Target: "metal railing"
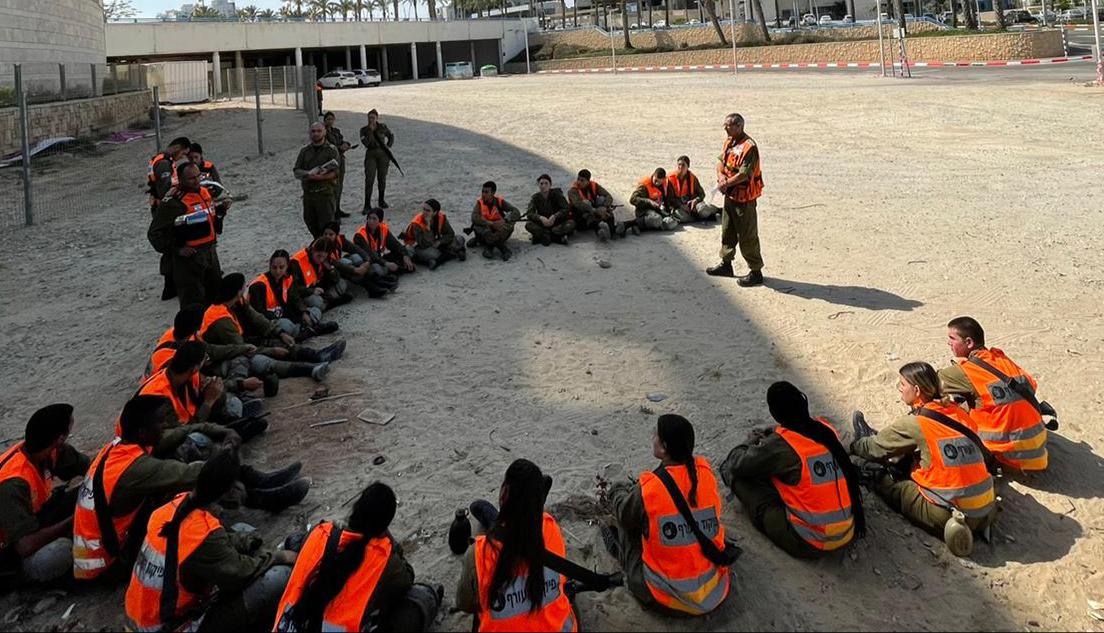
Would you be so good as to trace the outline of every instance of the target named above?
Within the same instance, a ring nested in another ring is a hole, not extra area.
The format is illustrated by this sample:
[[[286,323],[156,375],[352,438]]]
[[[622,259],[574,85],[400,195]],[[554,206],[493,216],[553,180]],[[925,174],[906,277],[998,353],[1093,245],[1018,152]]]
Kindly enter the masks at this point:
[[[140,65],[117,64],[63,63],[26,63],[20,64],[0,63],[0,108],[17,106],[15,79],[17,66],[19,66],[28,104],[38,104],[120,94],[148,89],[145,72]]]

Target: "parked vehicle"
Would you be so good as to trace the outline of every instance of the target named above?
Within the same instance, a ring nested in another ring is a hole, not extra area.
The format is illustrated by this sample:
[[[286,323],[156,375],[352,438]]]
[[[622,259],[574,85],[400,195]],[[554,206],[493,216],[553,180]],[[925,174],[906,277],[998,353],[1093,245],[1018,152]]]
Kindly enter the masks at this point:
[[[349,71],[333,71],[322,76],[319,81],[323,88],[328,88],[332,89],[337,88],[352,87],[356,87],[361,84],[354,73]]]
[[[802,18],[802,25],[807,26],[817,26],[817,18],[811,13],[806,13]]]
[[[842,22],[845,24],[853,24],[856,22],[855,21],[854,17],[850,14],[846,14],[843,18]]]
[[[1088,18],[1088,12],[1083,8],[1073,8],[1063,11],[1060,15],[1060,20],[1065,21],[1082,20]]]
[[[833,22],[832,15],[826,14],[821,16],[820,15],[819,24],[822,25],[829,25]]]
[[[940,21],[934,14],[930,13],[925,13],[920,16],[924,19],[926,19],[934,21]]]
[[[1022,24],[1037,24],[1039,20],[1028,11],[1021,9],[1015,9],[1011,10],[1005,11],[1005,25]]]
[[[360,86],[378,86],[382,83],[382,78],[379,72],[374,69],[355,69],[352,71],[357,79]]]
[[[939,21],[945,24],[952,22],[952,15],[953,15],[951,11],[943,11],[939,17]]]

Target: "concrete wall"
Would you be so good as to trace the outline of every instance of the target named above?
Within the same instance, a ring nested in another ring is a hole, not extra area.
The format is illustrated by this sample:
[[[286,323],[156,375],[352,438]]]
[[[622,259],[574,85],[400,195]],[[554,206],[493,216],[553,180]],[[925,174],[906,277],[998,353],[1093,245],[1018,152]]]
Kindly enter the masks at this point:
[[[102,7],[99,0],[0,0],[0,63],[50,62],[55,63],[105,63],[105,39]]]
[[[908,41],[909,57],[914,60],[943,61],[1005,60],[1061,56],[1063,52],[1060,31],[1045,31],[966,36],[955,36],[918,38]],[[737,63],[878,62],[879,53],[877,40],[752,47],[738,48]],[[618,58],[618,67],[732,64],[732,49],[717,49],[633,55]],[[609,67],[611,59],[607,56],[534,62],[533,70],[600,68]],[[512,72],[524,72],[524,64],[511,64],[508,70]]]
[[[149,120],[152,95],[148,92],[136,92],[120,95],[29,106],[29,125],[32,145],[39,140],[61,136],[84,137],[105,135],[124,129],[141,121]],[[0,155],[20,150],[19,122],[18,109],[14,108],[0,109]]]

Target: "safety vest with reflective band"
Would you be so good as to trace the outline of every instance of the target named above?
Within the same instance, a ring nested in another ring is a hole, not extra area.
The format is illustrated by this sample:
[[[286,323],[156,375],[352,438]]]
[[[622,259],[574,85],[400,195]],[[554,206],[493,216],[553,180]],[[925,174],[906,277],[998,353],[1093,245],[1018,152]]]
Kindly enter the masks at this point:
[[[730,176],[735,175],[743,164],[751,150],[757,145],[750,137],[745,136],[743,140],[738,142],[731,138],[726,139],[723,148],[722,156],[725,172]],[[757,199],[761,196],[764,184],[761,169],[761,156],[747,181],[736,185],[730,189],[726,196],[738,203],[746,203]]]
[[[589,202],[594,202],[598,195],[598,184],[593,180],[589,180],[587,188],[580,188],[577,181],[573,183],[571,189],[577,192],[581,197]]]
[[[504,219],[500,210],[505,206],[504,198],[500,196],[495,196],[493,204],[489,205],[485,203],[482,197],[477,200],[477,204],[481,215],[484,220],[488,222],[496,222]]]
[[[309,247],[301,250],[292,256],[291,260],[297,263],[303,279],[304,286],[309,289],[314,287],[321,281],[321,274],[314,265],[311,259]]]
[[[653,472],[643,472],[639,480],[648,522],[643,538],[644,581],[658,603],[670,609],[694,615],[709,613],[718,607],[728,595],[730,584],[729,568],[716,566],[706,558],[690,526],[686,523],[662,481]],[[725,533],[720,521],[722,506],[715,477],[708,460],[695,456],[698,483],[695,504],[687,497],[692,485],[686,465],[668,466],[666,470],[683,494],[701,531],[714,542],[719,550],[725,550]]]
[[[120,439],[116,439],[102,449],[93,461],[79,491],[74,517],[73,559],[74,563],[73,573],[76,578],[86,580],[96,578],[112,564],[126,541],[139,508],[124,516],[113,517],[110,512],[110,503],[116,486],[121,476],[139,457],[148,454],[147,450],[135,444],[122,444]],[[103,526],[110,524],[114,531],[113,546],[107,546],[101,529],[100,511],[104,514]],[[101,493],[107,507],[99,509],[96,504],[97,492]],[[94,485],[97,478],[102,479],[102,488],[98,492]]]
[[[251,286],[259,283],[264,287],[266,311],[270,313],[277,318],[283,317],[287,308],[288,297],[288,293],[294,281],[290,274],[285,274],[283,278],[279,281],[279,293],[274,289],[273,281],[270,277],[269,273],[262,273],[256,278]]]
[[[967,517],[978,518],[987,516],[995,499],[993,479],[988,471],[981,448],[971,439],[938,420],[942,418],[953,420],[970,429],[971,423],[967,413],[955,404],[947,405],[937,402],[928,402],[914,412],[931,457],[931,465],[925,468],[917,462],[911,474],[921,493],[929,502],[948,509],[957,508]]]
[[[854,538],[854,522],[852,514],[852,503],[846,480],[841,469],[828,448],[793,431],[780,426],[775,431],[797,453],[802,469],[800,481],[795,485],[787,485],[776,477],[772,477],[772,482],[787,509],[787,518],[797,534],[816,549],[830,551],[843,547]],[[824,419],[817,421],[836,433],[834,427]]]
[[[198,193],[177,193],[173,196],[182,203],[186,212],[174,219],[174,232],[187,247],[200,247],[216,242],[218,235],[218,219],[214,201],[207,189],[201,187]]]
[[[169,160],[172,164],[171,173],[171,186],[175,188],[178,184],[178,178],[175,164],[166,153],[162,152],[151,158],[148,165],[147,180],[149,186],[148,191],[150,195],[149,202],[152,207],[161,201],[154,197],[154,189],[157,179],[154,169],[157,163],[163,160]]]
[[[378,229],[379,233],[379,238],[374,238],[367,230],[367,226],[362,226],[356,233],[361,237],[368,246],[368,250],[381,256],[387,254],[389,251],[387,247],[388,238],[390,234],[388,223],[380,222]]]
[[[681,199],[692,198],[699,185],[697,177],[692,171],[687,171],[687,175],[684,183],[679,179],[677,174],[673,174],[669,175],[667,180],[669,189],[670,187],[676,196]]]
[[[126,614],[136,631],[158,631],[170,626],[172,631],[196,631],[202,621],[202,615],[195,617],[202,603],[216,592],[214,587],[204,595],[192,594],[180,581],[180,569],[186,561],[211,533],[222,527],[217,517],[202,509],[196,508],[180,523],[174,575],[168,580],[175,588],[177,599],[171,613],[162,613],[162,595],[165,588],[167,541],[160,533],[165,524],[171,520],[188,493],[183,493],[153,512],[148,523],[146,536],[134,566],[125,601]]]
[[[424,213],[419,213],[413,219],[403,235],[403,239],[404,243],[411,246],[416,244],[416,238],[414,229],[415,225],[423,230],[430,231],[429,226]],[[437,220],[436,235],[439,235],[444,230],[445,222],[445,214],[439,211],[437,214]]]
[[[526,587],[530,570],[518,569],[514,577],[503,586],[502,595],[494,597],[489,595],[491,582],[495,571],[501,546],[485,536],[478,536],[475,542],[475,562],[480,609],[479,614],[479,631],[487,632],[502,631],[554,631],[571,632],[579,630],[572,607],[564,591],[566,577],[546,567],[543,568],[544,586],[543,604],[536,612],[531,611],[531,604]],[[554,518],[546,512],[543,516],[542,530],[545,550],[562,557],[566,556],[566,546],[559,527]]]
[[[1019,381],[1033,393],[1037,385],[1035,380],[997,348],[975,350],[967,360],[959,364],[979,396],[969,415],[977,427],[978,435],[988,449],[1001,463],[1023,471],[1045,470],[1048,464],[1047,433],[1040,412],[1019,393],[1012,389],[1007,378]],[[990,366],[1005,375],[997,376],[980,364],[971,361],[975,359]]]
[[[667,188],[668,184],[666,179],[661,187],[656,187],[652,181],[652,177],[649,176],[641,181],[639,185],[644,187],[647,192],[648,198],[657,203],[663,204],[666,200]]]
[[[148,395],[161,396],[169,399],[172,403],[175,415],[181,424],[189,423],[197,412],[200,405],[200,373],[196,372],[189,383],[185,384],[179,392],[173,389],[166,367],[156,372],[142,384],[136,395]],[[116,435],[121,435],[121,428],[117,422]]]
[[[346,244],[346,237],[342,234],[338,234],[332,242],[333,246],[328,253],[328,259],[332,262],[340,260],[344,255]]]
[[[223,319],[230,319],[239,335],[245,333],[237,318],[227,306],[222,304],[213,304],[206,309],[203,318],[200,329],[200,339],[204,338],[208,329],[215,323]]]
[[[5,452],[0,458],[0,483],[13,479],[21,479],[26,482],[30,490],[31,509],[34,514],[38,513],[51,493],[50,477],[49,473],[43,474],[34,465],[22,450],[24,442],[20,441]],[[0,549],[10,545],[7,541],[8,535],[0,532]]]
[[[393,547],[391,537],[373,538],[367,543],[362,563],[345,582],[342,590],[325,606],[321,631],[346,632],[360,631],[367,607],[390,558]],[[353,542],[365,538],[360,534],[335,528],[332,523],[324,522],[312,530],[300,552],[277,610],[277,618],[273,630],[277,632],[292,632],[297,630],[289,616],[298,603],[311,581],[317,578],[326,563]]]
[[[194,334],[186,339],[181,341],[176,340],[174,333],[174,327],[170,327],[159,339],[148,363],[142,379],[144,381],[155,372],[160,370],[166,367],[173,357],[178,349],[186,342],[199,340],[197,335]]]

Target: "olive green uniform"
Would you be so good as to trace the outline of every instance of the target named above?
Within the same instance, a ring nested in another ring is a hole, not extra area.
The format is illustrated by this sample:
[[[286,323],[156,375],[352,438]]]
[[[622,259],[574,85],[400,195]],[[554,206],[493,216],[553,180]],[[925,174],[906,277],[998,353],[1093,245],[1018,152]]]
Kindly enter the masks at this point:
[[[731,263],[735,257],[737,246],[751,271],[760,271],[763,267],[757,222],[757,201],[753,200],[745,203],[739,203],[726,196],[722,217],[722,233],[720,255],[723,262]],[[758,145],[748,151],[744,161],[739,167],[737,173],[751,178],[759,161]],[[724,155],[718,158],[723,165]]]
[[[463,239],[457,236],[447,217],[442,212],[438,213],[427,229],[412,223],[407,228],[407,234],[412,236],[414,241],[412,248],[414,261],[426,265],[440,264],[452,259],[459,258],[465,249],[465,244]],[[438,231],[438,218],[444,218]]]
[[[385,201],[385,195],[387,176],[390,160],[384,147],[389,148],[393,146],[394,140],[394,135],[386,125],[378,122],[374,135],[368,126],[361,127],[359,135],[365,150],[364,168],[365,172],[365,187],[364,208],[365,212],[372,208],[371,200],[373,187],[378,179],[379,202]]]
[[[473,229],[477,242],[487,247],[498,247],[503,246],[513,233],[515,224],[521,217],[520,210],[504,200],[499,212],[503,217],[504,223],[502,227],[497,229],[493,228],[489,222],[483,218],[478,201],[476,202],[471,216]]]
[[[953,364],[938,371],[944,394],[959,398],[970,408],[974,408],[980,396],[960,365]]]
[[[674,209],[675,217],[682,223],[688,223],[713,219],[720,210],[715,207],[704,202],[705,192],[696,174],[693,180],[694,185],[693,190],[684,196],[678,196],[676,192],[671,192],[679,203]],[[691,203],[697,203],[692,212],[689,208]],[[688,172],[686,179],[690,178],[692,172]]]
[[[346,164],[345,151],[341,149],[345,141],[343,135],[339,129],[335,127],[326,127],[326,141],[332,145],[338,150],[339,160],[339,167],[338,176],[334,183],[335,192],[334,193],[336,211],[341,211],[341,205],[343,186],[346,170]]]
[[[327,141],[317,145],[311,144],[301,149],[294,165],[293,170],[297,177],[302,177],[303,199],[303,220],[314,238],[321,236],[325,225],[336,218],[336,180],[312,181],[302,175],[317,167],[321,167],[332,160],[340,163],[338,150]]]
[[[909,414],[897,418],[891,425],[874,435],[858,439],[850,447],[851,453],[866,460],[883,462],[892,458],[903,458],[902,466],[911,471],[910,465],[918,458],[921,468],[931,467],[931,455],[917,416]],[[874,482],[873,489],[890,507],[904,515],[909,521],[942,540],[945,525],[952,515],[951,511],[927,500],[921,493],[916,483],[902,473],[900,481],[887,471]],[[985,517],[966,517],[966,524],[974,531],[983,530],[991,524],[997,515],[995,502]]]
[[[618,550],[620,563],[625,579],[625,586],[644,607],[660,608],[644,579],[643,539],[648,527],[649,521],[639,483],[619,481],[611,484],[608,497],[613,509],[613,516],[618,528],[619,545]]]
[[[740,500],[753,525],[779,547],[795,558],[817,558],[825,553],[811,545],[797,533],[787,517],[787,509],[772,480],[776,478],[785,485],[796,486],[801,482],[803,466],[797,453],[780,435],[769,430],[754,432],[747,443],[736,446],[729,454],[720,469],[722,480]]]
[[[600,185],[591,180],[590,182],[596,185],[595,199],[593,203],[584,197],[579,190],[574,187],[569,188],[567,196],[572,214],[578,229],[597,228],[598,223],[607,222],[612,235],[615,230],[616,223],[613,211],[609,209],[613,203],[612,195]],[[596,207],[603,208],[601,212],[597,211]]]
[[[546,238],[550,239],[572,235],[575,230],[575,223],[570,217],[568,202],[559,188],[552,188],[546,198],[541,192],[534,193],[528,204],[525,228],[532,236],[534,243],[538,243]],[[540,222],[540,218],[554,218],[553,226],[547,227]]]
[[[172,278],[181,308],[195,304],[206,304],[221,280],[222,272],[217,250],[217,241],[193,248],[194,252],[189,256],[181,255],[180,250],[186,246],[178,237],[174,227],[175,218],[190,212],[177,197],[169,196],[156,206],[147,234],[148,240],[157,252],[162,254],[160,269],[161,274]]]
[[[272,373],[281,378],[309,375],[310,365],[305,362],[297,362],[303,352],[299,345],[290,349],[287,360],[278,360],[273,357],[274,350],[287,348],[279,338],[279,326],[257,311],[249,303],[240,303],[230,308],[244,331],[240,334],[231,318],[222,318],[211,324],[205,332],[204,339],[220,346],[220,351],[223,356],[220,370],[223,376],[231,380],[240,381],[250,376],[259,377]],[[232,362],[238,358],[244,358],[250,344],[257,346],[256,353],[244,363]]]
[[[639,184],[632,194],[628,203],[635,208],[636,226],[642,230],[673,230],[678,224],[672,210],[678,208],[679,204],[678,200],[673,194],[670,187],[665,187],[665,197],[661,202],[663,209],[657,209],[651,206],[647,187],[643,184]]]

